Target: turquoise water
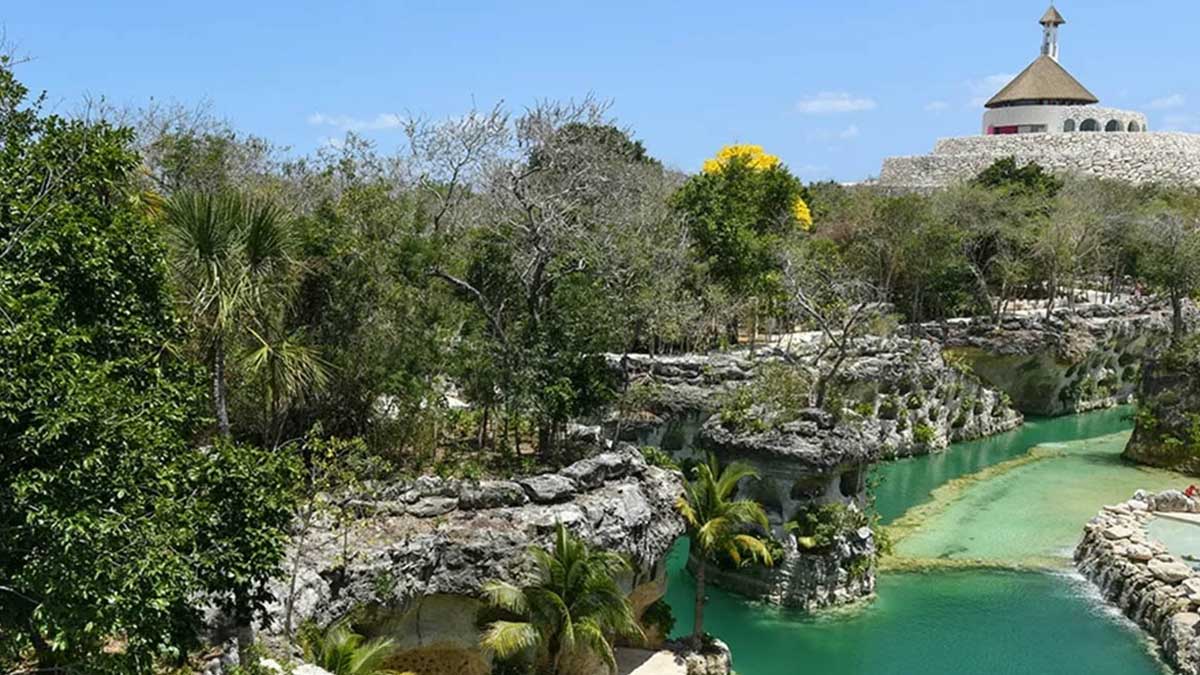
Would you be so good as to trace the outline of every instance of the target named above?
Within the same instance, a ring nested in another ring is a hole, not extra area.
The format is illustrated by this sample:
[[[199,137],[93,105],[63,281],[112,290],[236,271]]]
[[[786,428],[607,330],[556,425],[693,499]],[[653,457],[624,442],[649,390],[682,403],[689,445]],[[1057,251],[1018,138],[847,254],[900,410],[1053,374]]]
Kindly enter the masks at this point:
[[[1028,418],[1024,425],[1013,431],[980,440],[955,444],[948,452],[885,463],[878,467],[876,474],[880,482],[876,488],[876,507],[885,523],[901,515],[910,508],[927,500],[932,490],[949,481],[1025,454],[1036,445],[1104,436],[1132,429],[1128,418],[1132,411],[1131,407],[1124,407],[1061,418]]]
[[[1153,675],[1164,671],[1134,627],[1107,609],[1090,585],[1066,571],[1014,572],[980,568],[923,573],[891,572],[879,576],[878,598],[868,605],[815,618],[747,601],[710,587],[705,629],[728,643],[734,653],[736,671],[742,675],[961,675],[1005,675],[1052,673],[1059,675]],[[1106,476],[1104,489],[1086,491],[1096,499],[1092,511],[1105,501],[1104,492],[1122,490],[1141,470],[1119,464],[1120,438],[1111,434],[1129,429],[1120,410],[1054,420],[1034,420],[1028,428],[986,441],[955,445],[947,454],[902,461],[887,466],[880,503],[893,516],[927,500],[931,491],[945,482],[1025,454],[1032,445],[1051,442],[1070,459],[1032,462],[1014,471],[1026,471],[1025,481],[1008,480],[982,497],[998,504],[989,514],[986,528],[996,528],[1008,556],[1038,556],[1047,550],[1070,551],[1085,517],[1068,532],[1056,527],[1048,535],[1030,540],[1026,552],[1019,538],[999,532],[1012,526],[1029,527],[1029,513],[1013,513],[1007,524],[1001,512],[1027,502],[1020,494],[1045,497],[1044,490],[1094,485],[1093,465]],[[949,507],[913,532],[900,546],[944,548],[948,542],[987,541],[974,524],[960,514],[957,497]],[[687,542],[679,543],[668,562],[671,579],[667,599],[677,614],[676,636],[691,632],[694,584],[684,568]],[[996,479],[989,479],[964,489],[960,499],[970,499],[975,490],[987,490]],[[1087,467],[1074,477],[1071,468]],[[1079,442],[1096,435],[1108,438]]]

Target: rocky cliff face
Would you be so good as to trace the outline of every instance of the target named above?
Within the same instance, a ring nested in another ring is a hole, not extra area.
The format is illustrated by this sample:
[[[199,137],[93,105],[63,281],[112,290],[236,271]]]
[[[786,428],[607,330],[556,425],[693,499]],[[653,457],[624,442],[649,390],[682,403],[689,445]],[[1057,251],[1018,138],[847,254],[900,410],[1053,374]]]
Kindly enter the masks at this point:
[[[1136,388],[1143,359],[1168,340],[1170,332],[1170,313],[1168,308],[1130,303],[1116,303],[1109,305],[1088,305],[1070,309],[1060,309],[1047,319],[1043,313],[1003,317],[998,324],[986,318],[957,320],[923,326],[930,338],[939,342],[952,354],[966,362],[987,385],[1006,393],[1022,413],[1046,416],[1065,415],[1129,402]]]
[[[1098,586],[1104,596],[1157,641],[1166,660],[1177,672],[1192,675],[1200,674],[1200,575],[1188,564],[1149,536],[1145,525],[1157,514],[1177,512],[1196,513],[1198,504],[1181,493],[1172,491],[1152,495],[1140,491],[1132,499],[1121,504],[1106,507],[1085,526],[1083,539],[1075,551],[1075,563],[1080,572]]]
[[[1200,475],[1200,355],[1196,345],[1186,343],[1145,364],[1137,396],[1138,409],[1134,432],[1124,452],[1124,458],[1143,464],[1182,471]]]
[[[1007,396],[989,387],[961,364],[948,363],[936,341],[890,337],[860,339],[834,384],[841,405],[859,417],[876,421],[868,430],[882,457],[901,457],[944,449],[949,443],[993,435],[1019,426],[1024,419],[1008,403]],[[669,450],[694,448],[702,425],[738,388],[753,384],[757,373],[776,365],[814,371],[815,344],[801,339],[787,349],[761,349],[753,360],[745,351],[726,354],[655,357],[632,355],[612,358],[612,367],[621,368],[631,387],[640,387],[645,394],[641,409],[627,414],[620,420],[622,438],[647,445],[659,445]]]
[[[874,595],[876,582],[876,548],[871,529],[864,527],[837,535],[831,545],[818,552],[800,550],[791,536],[783,538],[783,559],[773,567],[752,566],[738,569],[722,569],[710,563],[706,571],[706,578],[713,584],[747,597],[780,606],[812,611],[859,602]],[[697,561],[689,559],[689,569],[694,569]]]
[[[665,556],[685,529],[673,506],[682,489],[682,475],[648,465],[634,448],[624,445],[554,473],[508,481],[464,482],[424,477],[411,484],[387,486],[374,497],[356,502],[362,517],[349,524],[327,524],[298,545],[291,564],[298,565],[294,592],[289,578],[281,580],[276,597],[295,597],[292,626],[309,619],[323,625],[352,614],[368,634],[392,636],[403,650],[389,667],[432,675],[482,675],[491,669],[478,647],[481,585],[492,579],[524,583],[534,569],[526,551],[533,545],[547,545],[559,521],[592,545],[628,555],[637,573],[624,581],[639,614],[665,591]],[[285,605],[274,607],[276,629],[282,628]]]

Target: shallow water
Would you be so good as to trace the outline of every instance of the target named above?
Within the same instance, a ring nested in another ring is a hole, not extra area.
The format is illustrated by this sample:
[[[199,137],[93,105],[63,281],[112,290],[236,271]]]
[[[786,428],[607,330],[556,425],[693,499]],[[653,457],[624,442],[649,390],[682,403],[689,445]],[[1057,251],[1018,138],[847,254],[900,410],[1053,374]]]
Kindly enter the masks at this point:
[[[1200,561],[1200,525],[1158,516],[1149,522],[1148,529],[1151,538],[1164,544],[1171,551],[1192,560],[1191,564],[1196,567],[1200,564],[1194,561]]]
[[[1129,430],[1131,407],[1124,406],[1108,410],[1061,418],[1028,418],[1024,425],[1010,432],[974,441],[956,444],[947,452],[884,463],[877,468],[876,474],[880,481],[875,490],[877,509],[885,522],[890,522],[912,507],[929,499],[931,491],[949,481],[1025,454],[1035,445],[1098,437]]]
[[[1128,500],[1139,487],[1153,491],[1187,487],[1187,480],[1172,472],[1131,466],[1122,462],[1119,455],[1129,439],[1129,431],[1101,437],[1039,446],[1036,451],[1038,459],[967,487],[959,494],[938,494],[935,504],[947,500],[944,510],[927,516],[918,529],[895,546],[899,557],[948,560],[978,560],[1045,566],[1069,566],[1072,549],[1079,539],[1082,524],[1095,515],[1101,505]]]
[[[731,645],[740,675],[861,674],[931,675],[1055,673],[1065,675],[1148,675],[1164,672],[1138,631],[1101,602],[1090,585],[1067,569],[1065,557],[1077,541],[1082,525],[1103,504],[1127,498],[1137,487],[1153,488],[1181,480],[1165,472],[1149,472],[1119,463],[1122,435],[1111,435],[1128,429],[1125,409],[1061,419],[1032,421],[1028,428],[985,441],[955,445],[947,454],[888,464],[878,503],[894,517],[908,508],[926,501],[938,486],[990,466],[988,477],[946,495],[923,524],[898,544],[901,553],[969,559],[995,555],[1003,562],[1051,559],[1060,565],[1055,571],[950,570],[922,573],[885,572],[879,576],[878,599],[866,606],[816,618],[748,602],[718,589],[710,589],[705,628]],[[677,616],[676,636],[690,633],[693,581],[684,569],[686,542],[679,543],[669,561],[671,583],[667,597]],[[1026,463],[1007,471],[1003,463],[1025,455],[1033,444],[1060,443],[1048,458]]]

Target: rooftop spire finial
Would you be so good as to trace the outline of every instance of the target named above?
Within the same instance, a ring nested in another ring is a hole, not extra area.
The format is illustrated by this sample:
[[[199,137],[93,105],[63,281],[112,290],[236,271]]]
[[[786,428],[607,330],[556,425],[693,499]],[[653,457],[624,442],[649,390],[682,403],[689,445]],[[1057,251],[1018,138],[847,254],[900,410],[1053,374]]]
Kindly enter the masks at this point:
[[[1039,22],[1043,28],[1043,41],[1041,51],[1042,55],[1058,61],[1059,56],[1058,33],[1058,27],[1067,22],[1052,4]]]
[[[1040,20],[1039,23],[1044,26],[1057,26],[1067,23],[1063,17],[1058,11],[1052,3],[1051,5]]]

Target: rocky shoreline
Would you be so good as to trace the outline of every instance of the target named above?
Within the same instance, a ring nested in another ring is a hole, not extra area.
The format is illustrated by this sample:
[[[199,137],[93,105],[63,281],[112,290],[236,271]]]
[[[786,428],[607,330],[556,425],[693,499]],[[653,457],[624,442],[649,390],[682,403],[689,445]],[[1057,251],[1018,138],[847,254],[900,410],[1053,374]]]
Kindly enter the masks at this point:
[[[1158,513],[1198,513],[1200,504],[1175,490],[1152,494],[1139,491],[1131,500],[1106,507],[1084,527],[1084,535],[1073,556],[1079,572],[1097,586],[1106,600],[1113,604],[1157,642],[1165,659],[1175,671],[1184,675],[1197,675],[1200,671],[1200,573],[1161,543],[1151,539],[1146,526]]]

